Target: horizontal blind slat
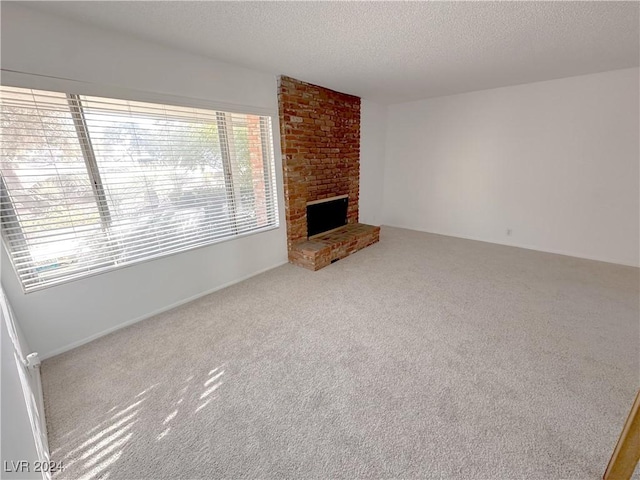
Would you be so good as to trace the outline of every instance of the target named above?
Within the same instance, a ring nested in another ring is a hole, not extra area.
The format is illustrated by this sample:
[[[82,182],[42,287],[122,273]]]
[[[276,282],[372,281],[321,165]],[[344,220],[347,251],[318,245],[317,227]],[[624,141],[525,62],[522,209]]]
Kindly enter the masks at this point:
[[[179,236],[189,238],[173,238],[167,235],[158,237],[157,241],[148,241],[136,243],[128,243],[124,245],[115,245],[103,244],[94,251],[69,264],[69,268],[79,268],[90,267],[98,262],[105,262],[116,263],[129,262],[134,258],[142,255],[173,251],[191,243],[195,239],[199,242],[212,243],[216,240],[227,238],[227,234],[232,231],[241,234],[270,227],[270,225],[259,226],[250,226],[246,224],[241,224],[236,228],[228,223],[225,228],[216,230],[216,232],[186,231]],[[33,267],[33,260],[19,259],[14,264],[18,272],[29,272]],[[64,258],[64,254],[57,257]],[[57,263],[65,261],[60,259]]]
[[[0,201],[3,237],[11,250],[12,261],[26,291],[202,245],[210,244],[233,236],[274,226],[278,224],[270,118],[256,115],[217,112],[212,110],[22,89],[15,87],[0,87],[0,165],[7,190]],[[223,164],[223,148],[229,155],[228,164]]]
[[[20,242],[32,247],[42,247],[48,244],[58,244],[66,239],[69,242],[71,232],[64,232],[52,233],[45,235],[23,235],[18,232],[14,231],[5,233],[5,238],[10,242]],[[169,220],[151,223],[153,228],[173,228],[183,231],[187,228],[194,231],[201,230],[205,230],[218,225],[222,225],[226,223],[233,224],[234,220],[229,218],[228,214],[224,213],[219,215],[208,217],[206,221],[200,222],[195,226],[184,226],[184,224],[175,220]],[[136,242],[140,238],[145,238],[153,235],[157,236],[157,232],[149,233],[150,227],[145,230],[140,229],[137,233],[130,230],[117,231],[124,226],[122,225],[110,228],[108,234],[111,239],[115,241],[126,241],[127,244]],[[266,222],[275,220],[275,215],[272,213],[266,213],[262,218],[258,219],[249,218],[235,219],[235,225],[254,223],[260,226]],[[90,239],[101,232],[100,227],[95,227],[81,232],[77,230],[73,232],[73,239],[78,240],[83,240]],[[137,224],[134,222],[129,222],[129,226]]]

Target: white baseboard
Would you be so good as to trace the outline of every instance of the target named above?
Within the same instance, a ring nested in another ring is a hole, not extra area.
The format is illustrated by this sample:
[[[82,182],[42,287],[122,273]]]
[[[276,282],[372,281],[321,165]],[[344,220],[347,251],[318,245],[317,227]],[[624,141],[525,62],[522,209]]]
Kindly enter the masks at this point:
[[[207,295],[241,282],[250,278],[261,274],[288,263],[288,261],[283,261],[276,264],[242,277],[189,297],[133,319],[129,320],[90,336],[49,352],[40,355],[42,360],[50,358],[81,346],[92,341],[126,327],[164,312],[168,311]]]
[[[519,248],[560,255],[589,260],[597,261],[638,268],[640,266],[635,264],[622,262],[610,258],[584,255],[560,250],[540,248],[540,247],[524,244],[512,243],[486,239],[482,238],[442,232],[412,227],[390,224],[383,224],[386,226],[394,228],[398,228],[451,237],[477,241]]]

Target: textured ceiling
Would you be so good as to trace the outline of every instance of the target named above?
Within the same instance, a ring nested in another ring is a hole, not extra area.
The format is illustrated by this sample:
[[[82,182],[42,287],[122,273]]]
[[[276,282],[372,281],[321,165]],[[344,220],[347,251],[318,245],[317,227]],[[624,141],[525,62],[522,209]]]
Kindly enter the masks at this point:
[[[431,97],[636,66],[639,58],[639,4],[635,2],[211,2],[93,2],[36,2],[32,6],[63,16],[123,32],[202,55],[274,74],[283,74],[383,103],[395,103]]]

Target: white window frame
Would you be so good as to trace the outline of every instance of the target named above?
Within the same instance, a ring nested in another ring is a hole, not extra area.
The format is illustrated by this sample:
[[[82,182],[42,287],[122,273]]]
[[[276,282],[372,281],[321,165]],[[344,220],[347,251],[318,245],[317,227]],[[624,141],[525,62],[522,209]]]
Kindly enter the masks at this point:
[[[17,279],[24,293],[27,294],[69,283],[147,262],[238,239],[280,229],[283,224],[283,204],[282,169],[279,132],[279,116],[276,108],[269,108],[250,106],[143,91],[90,83],[63,78],[4,70],[1,71],[0,85],[4,86],[64,93],[73,91],[72,96],[84,95],[177,106],[211,110],[219,112],[255,115],[271,118],[271,138],[273,143],[270,147],[273,156],[274,166],[273,187],[276,192],[271,192],[267,197],[273,201],[274,224],[238,234],[222,237],[208,243],[183,250],[166,252],[131,262],[86,272],[82,275],[31,288],[27,291],[19,277]],[[94,172],[99,175],[97,168],[89,168],[95,165],[95,158],[87,160],[83,146],[83,153],[91,181],[98,190],[94,189],[101,218],[104,222],[108,217],[104,215],[101,203],[105,199],[99,195],[101,180],[96,187]],[[3,237],[2,242],[15,272],[15,267],[9,247]],[[81,127],[82,119],[72,114],[76,128]],[[20,225],[17,219],[2,218],[3,226],[7,221]],[[3,194],[8,191],[3,184],[0,188]]]

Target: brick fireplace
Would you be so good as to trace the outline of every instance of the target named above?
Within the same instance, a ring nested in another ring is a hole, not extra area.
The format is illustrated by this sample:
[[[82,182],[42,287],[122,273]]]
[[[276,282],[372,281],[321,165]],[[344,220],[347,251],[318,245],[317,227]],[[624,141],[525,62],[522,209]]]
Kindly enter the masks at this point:
[[[289,261],[302,267],[317,270],[379,240],[379,227],[358,223],[359,204],[360,98],[337,92],[281,75],[279,79],[278,90],[281,139],[283,159],[285,207]],[[347,226],[308,239],[307,234],[307,202],[348,194]]]

